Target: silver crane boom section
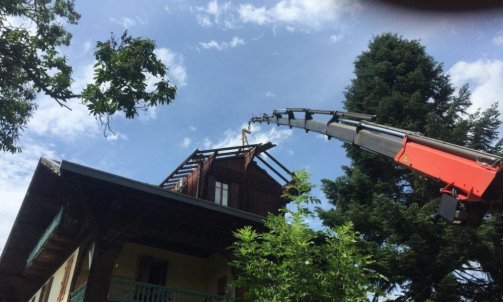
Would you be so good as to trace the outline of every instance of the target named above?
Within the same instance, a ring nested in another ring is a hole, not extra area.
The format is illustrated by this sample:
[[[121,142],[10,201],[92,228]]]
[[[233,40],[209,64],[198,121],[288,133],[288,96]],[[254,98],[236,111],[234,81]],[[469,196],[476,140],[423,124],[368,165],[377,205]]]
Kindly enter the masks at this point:
[[[405,137],[409,141],[414,142],[479,162],[486,165],[495,166],[500,164],[503,160],[503,158],[490,154],[427,137],[419,133],[374,123],[375,116],[357,113],[323,110],[316,110],[304,108],[289,108],[280,110],[274,110],[272,115],[265,114],[262,116],[250,118],[250,123],[263,122],[305,129],[307,131],[312,131],[327,135],[329,139],[333,137],[339,140],[359,146],[360,148],[392,158],[399,152],[403,145]],[[329,115],[330,119],[326,121],[312,120],[315,114]],[[299,118],[298,114],[305,115]]]

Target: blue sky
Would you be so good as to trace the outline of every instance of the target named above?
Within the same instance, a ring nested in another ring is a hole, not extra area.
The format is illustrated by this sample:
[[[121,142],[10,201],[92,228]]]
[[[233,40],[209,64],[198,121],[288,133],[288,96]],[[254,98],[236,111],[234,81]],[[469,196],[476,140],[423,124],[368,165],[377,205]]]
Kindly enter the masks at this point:
[[[252,115],[288,107],[302,107],[342,110],[343,91],[353,77],[353,62],[366,47],[372,37],[384,32],[398,33],[405,38],[421,40],[430,55],[443,64],[457,88],[468,82],[473,92],[472,99],[476,107],[486,108],[490,103],[501,102],[503,94],[503,11],[455,14],[407,11],[374,4],[370,1],[301,0],[231,1],[182,1],[78,0],[75,7],[82,15],[79,25],[68,27],[73,34],[72,46],[62,49],[74,67],[74,88],[79,89],[92,78],[93,52],[95,41],[108,39],[111,31],[119,35],[127,29],[131,35],[148,37],[156,41],[158,54],[170,69],[170,79],[178,85],[178,97],[171,105],[154,109],[134,120],[126,120],[120,115],[113,118],[112,125],[117,134],[104,137],[100,126],[77,101],[69,104],[73,111],[64,110],[45,96],[39,96],[39,107],[21,138],[23,154],[0,154],[0,250],[2,250],[40,155],[68,160],[156,185],[196,148],[200,149],[240,144],[240,131]],[[272,141],[278,145],[272,154],[292,170],[305,168],[312,173],[314,182],[318,184],[321,178],[334,178],[341,174],[341,166],[348,163],[340,143],[298,130],[262,125],[253,127],[250,142]]]

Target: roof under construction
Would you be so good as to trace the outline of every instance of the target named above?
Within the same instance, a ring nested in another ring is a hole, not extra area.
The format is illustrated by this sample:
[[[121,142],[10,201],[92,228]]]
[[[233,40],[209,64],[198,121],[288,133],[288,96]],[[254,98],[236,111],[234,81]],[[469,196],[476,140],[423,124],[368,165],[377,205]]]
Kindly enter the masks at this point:
[[[160,187],[169,190],[173,189],[178,181],[192,174],[202,163],[211,158],[215,160],[249,156],[252,158],[256,158],[260,161],[272,171],[280,178],[286,182],[288,182],[288,178],[278,171],[260,155],[265,155],[280,168],[289,175],[293,174],[289,170],[266,151],[276,146],[269,142],[264,144],[254,144],[241,146],[218,148],[214,149],[202,150],[197,149],[170,174],[160,185]]]

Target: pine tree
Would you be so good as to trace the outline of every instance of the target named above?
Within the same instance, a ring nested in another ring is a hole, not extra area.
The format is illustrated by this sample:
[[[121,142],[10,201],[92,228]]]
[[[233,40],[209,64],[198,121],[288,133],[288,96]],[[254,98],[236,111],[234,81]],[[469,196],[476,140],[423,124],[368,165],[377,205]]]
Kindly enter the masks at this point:
[[[373,269],[387,277],[387,281],[379,280],[375,283],[383,290],[398,296],[397,301],[458,301],[463,298],[479,300],[483,299],[494,300],[503,299],[503,245],[501,241],[503,234],[503,217],[495,212],[487,218],[482,226],[476,230],[453,226],[436,215],[439,193],[438,185],[396,165],[389,159],[363,151],[351,145],[346,145],[347,154],[351,161],[350,166],[344,167],[344,175],[332,181],[323,180],[323,190],[336,209],[318,212],[326,225],[337,226],[351,221],[364,240],[363,246],[376,262]],[[346,91],[344,106],[348,111],[375,114],[379,123],[420,132],[428,136],[490,152],[500,152],[502,143],[494,144],[501,122],[496,104],[484,111],[468,114],[468,109],[471,105],[469,86],[462,86],[457,94],[442,66],[426,53],[425,48],[418,41],[405,39],[394,34],[386,33],[371,39],[368,49],[355,60],[355,77]]]

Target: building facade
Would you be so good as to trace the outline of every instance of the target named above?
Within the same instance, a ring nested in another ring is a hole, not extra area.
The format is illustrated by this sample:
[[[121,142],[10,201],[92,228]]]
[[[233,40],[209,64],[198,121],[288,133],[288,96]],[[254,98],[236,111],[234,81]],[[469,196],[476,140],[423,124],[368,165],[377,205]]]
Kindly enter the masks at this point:
[[[240,297],[231,285],[236,273],[229,264],[232,255],[228,248],[233,242],[232,232],[246,224],[261,229],[263,217],[269,212],[275,212],[286,203],[281,199],[282,185],[276,179],[288,180],[270,164],[285,168],[267,152],[273,144],[255,145],[207,150],[196,150],[158,186],[146,184],[66,161],[59,162],[44,158],[40,160],[0,260],[0,301],[58,302],[101,301],[229,301]],[[273,177],[254,160],[260,161],[277,176]],[[260,156],[271,156],[267,162]]]

